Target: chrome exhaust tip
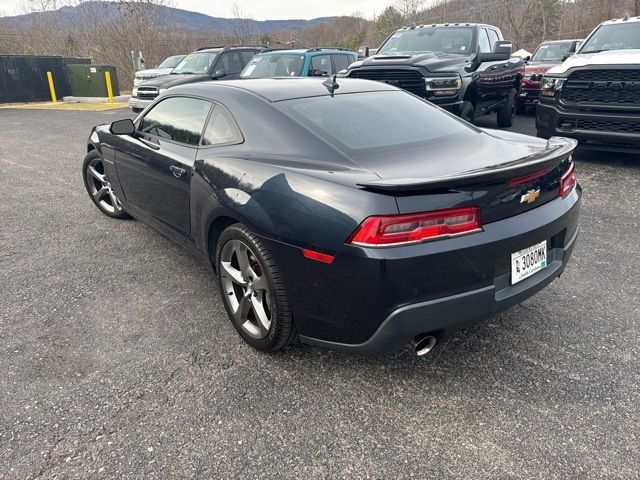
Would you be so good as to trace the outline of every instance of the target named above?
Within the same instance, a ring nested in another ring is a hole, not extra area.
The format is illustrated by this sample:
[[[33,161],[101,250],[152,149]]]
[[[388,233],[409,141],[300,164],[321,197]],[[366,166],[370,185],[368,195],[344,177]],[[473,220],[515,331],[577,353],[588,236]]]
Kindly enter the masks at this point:
[[[436,337],[431,335],[420,335],[411,340],[411,345],[414,351],[417,356],[423,356],[430,352],[435,346],[437,342]]]

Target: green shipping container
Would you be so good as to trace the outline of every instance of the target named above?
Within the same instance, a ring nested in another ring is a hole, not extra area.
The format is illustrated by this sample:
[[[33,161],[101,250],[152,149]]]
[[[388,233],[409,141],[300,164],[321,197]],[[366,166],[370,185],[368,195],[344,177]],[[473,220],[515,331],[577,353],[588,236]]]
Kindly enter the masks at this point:
[[[66,66],[66,72],[71,91],[71,96],[84,97],[106,97],[108,96],[105,78],[105,72],[110,72],[113,96],[119,96],[120,92],[116,69],[114,66],[102,65],[98,66],[94,65],[70,64]]]

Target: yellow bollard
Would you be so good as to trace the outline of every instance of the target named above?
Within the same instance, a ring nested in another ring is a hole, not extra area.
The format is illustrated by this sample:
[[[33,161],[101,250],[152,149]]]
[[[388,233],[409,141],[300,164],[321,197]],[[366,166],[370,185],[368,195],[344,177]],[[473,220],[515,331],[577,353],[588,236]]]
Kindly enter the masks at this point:
[[[57,99],[53,80],[53,76],[51,71],[47,71],[48,85],[49,83],[50,92],[52,100],[53,103],[57,103]]]
[[[107,90],[108,98],[108,102],[110,103],[114,103],[113,93],[111,79],[110,73],[109,71],[105,71],[105,79]]]

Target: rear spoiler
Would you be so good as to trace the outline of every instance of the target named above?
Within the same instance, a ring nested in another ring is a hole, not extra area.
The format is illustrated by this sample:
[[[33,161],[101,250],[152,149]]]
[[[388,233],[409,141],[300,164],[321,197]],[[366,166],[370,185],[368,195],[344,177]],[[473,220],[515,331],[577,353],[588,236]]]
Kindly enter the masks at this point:
[[[574,150],[578,144],[576,140],[563,137],[553,137],[548,140],[546,147],[530,155],[510,162],[440,177],[424,178],[407,177],[376,180],[356,183],[357,185],[369,190],[398,192],[415,191],[429,189],[448,189],[497,181],[504,180],[534,172],[546,168],[550,170],[562,163]]]

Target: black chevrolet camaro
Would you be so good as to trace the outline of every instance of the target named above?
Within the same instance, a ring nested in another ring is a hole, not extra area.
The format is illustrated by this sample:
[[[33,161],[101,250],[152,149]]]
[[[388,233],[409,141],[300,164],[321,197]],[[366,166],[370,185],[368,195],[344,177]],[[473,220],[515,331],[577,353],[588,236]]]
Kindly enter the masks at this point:
[[[576,182],[571,154],[577,144],[572,140],[554,137],[548,141],[507,132],[479,129],[406,92],[385,84],[363,80],[299,78],[209,82],[175,87],[164,93],[134,121],[122,120],[92,129],[82,170],[89,197],[108,217],[141,219],[193,251],[214,267],[225,307],[236,329],[249,344],[262,351],[276,351],[295,341],[357,352],[382,353],[397,351],[409,345],[421,355],[460,328],[520,302],[545,287],[563,272],[576,241],[581,190]]]

